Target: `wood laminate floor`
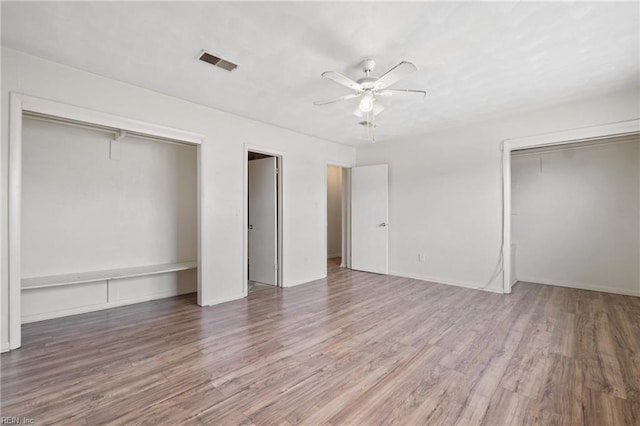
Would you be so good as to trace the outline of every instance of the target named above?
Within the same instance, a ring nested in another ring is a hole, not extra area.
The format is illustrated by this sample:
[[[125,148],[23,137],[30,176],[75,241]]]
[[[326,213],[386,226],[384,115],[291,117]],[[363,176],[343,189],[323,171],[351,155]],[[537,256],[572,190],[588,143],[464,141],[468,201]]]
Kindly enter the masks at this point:
[[[507,296],[408,279],[351,271],[331,265],[328,279],[288,289],[260,288],[245,299],[207,308],[198,308],[192,295],[156,301],[23,326],[23,348],[2,356],[2,416],[25,416],[40,424],[60,422],[66,424],[252,424],[367,425],[378,424],[489,425],[550,424],[640,425],[640,298],[521,283]]]

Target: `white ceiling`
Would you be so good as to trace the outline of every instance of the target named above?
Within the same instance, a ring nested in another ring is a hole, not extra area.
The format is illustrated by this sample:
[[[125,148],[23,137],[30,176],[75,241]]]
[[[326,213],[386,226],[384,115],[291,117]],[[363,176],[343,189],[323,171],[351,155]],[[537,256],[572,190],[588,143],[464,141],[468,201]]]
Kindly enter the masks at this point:
[[[312,101],[343,95],[349,90],[319,76],[323,71],[334,70],[357,79],[362,76],[357,64],[366,57],[373,57],[378,64],[374,73],[379,75],[402,60],[412,61],[420,70],[393,87],[427,89],[427,98],[415,100],[395,100],[377,118],[378,141],[391,140],[617,90],[639,87],[639,6],[637,2],[617,3],[391,3],[373,2],[341,3],[307,2],[303,3],[149,2],[79,2],[15,3],[2,1],[2,44],[31,54],[153,90],[329,140],[354,145],[365,143],[366,130],[352,113],[358,100],[318,107]],[[240,65],[232,74],[196,60],[202,48]]]

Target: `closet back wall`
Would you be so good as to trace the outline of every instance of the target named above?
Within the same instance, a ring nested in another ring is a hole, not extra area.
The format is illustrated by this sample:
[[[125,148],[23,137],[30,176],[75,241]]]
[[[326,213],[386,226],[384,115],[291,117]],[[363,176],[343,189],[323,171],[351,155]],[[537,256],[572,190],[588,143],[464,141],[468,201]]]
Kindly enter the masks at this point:
[[[30,277],[197,260],[196,231],[196,148],[128,137],[113,143],[112,160],[109,156],[109,140],[114,136],[108,133],[25,118],[23,128],[22,278]]]

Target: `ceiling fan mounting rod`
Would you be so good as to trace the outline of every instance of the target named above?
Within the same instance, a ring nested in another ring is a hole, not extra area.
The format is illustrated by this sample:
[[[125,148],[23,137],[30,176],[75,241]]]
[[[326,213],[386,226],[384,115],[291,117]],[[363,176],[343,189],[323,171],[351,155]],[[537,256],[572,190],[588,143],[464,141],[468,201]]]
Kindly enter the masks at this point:
[[[375,67],[376,63],[373,59],[368,58],[368,59],[363,60],[361,63],[362,68],[367,77],[370,77],[371,72],[372,72]]]

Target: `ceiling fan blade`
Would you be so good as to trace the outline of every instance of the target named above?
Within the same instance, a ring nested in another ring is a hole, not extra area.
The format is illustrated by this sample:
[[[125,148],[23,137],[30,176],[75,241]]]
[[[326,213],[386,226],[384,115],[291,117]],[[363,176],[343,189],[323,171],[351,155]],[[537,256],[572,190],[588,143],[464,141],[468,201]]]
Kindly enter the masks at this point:
[[[341,74],[334,71],[328,71],[323,73],[322,72],[322,76],[335,82],[339,84],[350,88],[359,92],[364,91],[364,88],[360,84],[345,76]]]
[[[353,94],[349,94],[334,98],[326,100],[316,101],[315,100],[314,105],[320,106],[337,102],[344,100],[352,99],[358,97],[362,95],[362,93],[357,93]]]
[[[408,75],[409,74],[416,71],[417,69],[414,64],[406,61],[403,61],[388,71],[374,82],[374,86],[377,90],[381,90],[387,88]]]
[[[418,95],[422,97],[426,97],[426,91],[419,90],[405,89],[386,89],[375,93],[376,96],[385,97],[392,97],[410,95]]]

